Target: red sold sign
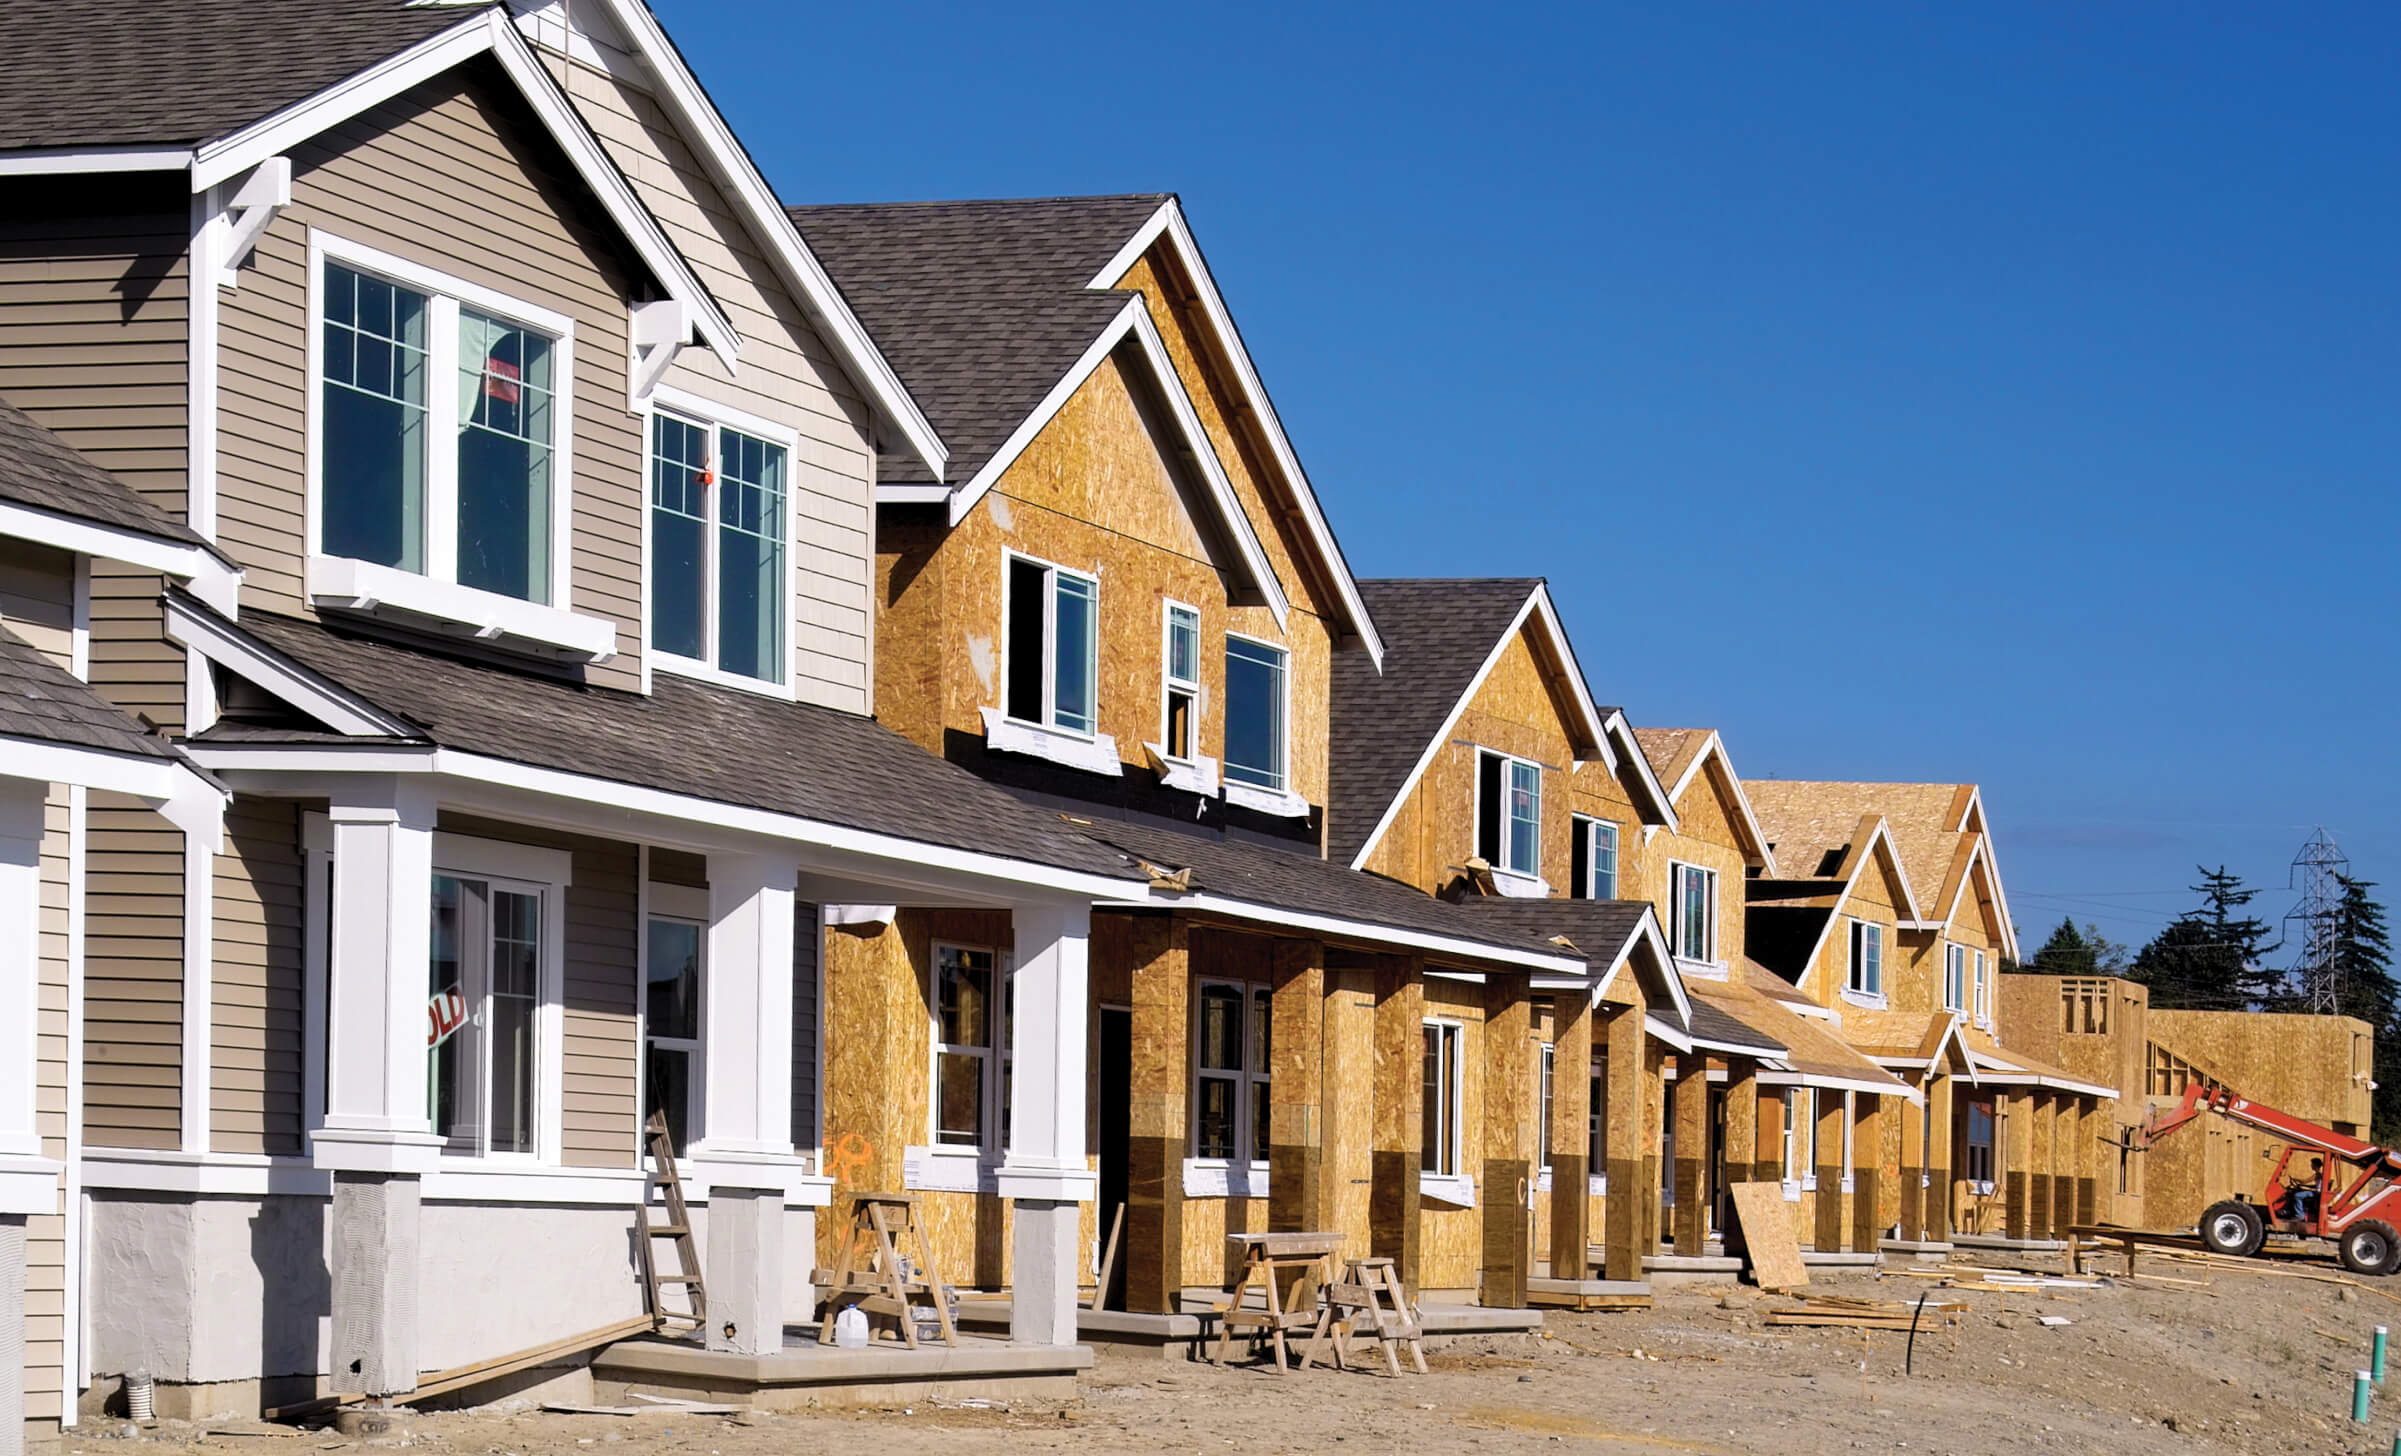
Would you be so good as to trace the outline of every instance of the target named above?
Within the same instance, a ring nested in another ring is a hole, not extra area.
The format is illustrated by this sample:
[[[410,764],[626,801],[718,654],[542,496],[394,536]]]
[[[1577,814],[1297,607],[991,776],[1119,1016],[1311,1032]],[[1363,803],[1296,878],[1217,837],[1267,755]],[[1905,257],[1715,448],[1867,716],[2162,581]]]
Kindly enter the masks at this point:
[[[460,1029],[466,1022],[466,1006],[462,995],[454,988],[435,993],[428,999],[430,1025],[428,1045],[429,1049],[437,1047]]]

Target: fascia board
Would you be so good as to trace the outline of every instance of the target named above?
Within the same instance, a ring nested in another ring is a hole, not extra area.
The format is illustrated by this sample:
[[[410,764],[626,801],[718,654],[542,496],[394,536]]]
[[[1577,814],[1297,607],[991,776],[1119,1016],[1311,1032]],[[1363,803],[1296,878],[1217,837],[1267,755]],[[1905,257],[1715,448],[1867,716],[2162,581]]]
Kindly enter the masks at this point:
[[[1611,775],[1617,771],[1617,754],[1610,742],[1606,725],[1591,694],[1573,647],[1545,583],[1537,584],[1533,595],[1532,618],[1539,625],[1569,682],[1573,715],[1587,742]]]
[[[383,738],[421,737],[420,728],[266,647],[219,616],[170,594],[164,601],[164,628],[169,639],[250,681],[341,734]]]
[[[105,792],[119,793],[157,803],[174,797],[191,771],[175,759],[132,754],[15,735],[0,735],[0,777],[82,787]]]
[[[1633,768],[1637,777],[1658,813],[1657,825],[1672,833],[1677,832],[1679,825],[1671,797],[1643,752],[1623,709],[1612,712],[1607,722],[1607,730],[1617,744],[1619,753]]]
[[[754,234],[766,245],[769,259],[805,308],[812,312],[851,374],[938,482],[946,476],[948,451],[933,426],[806,243],[750,157],[642,0],[600,0],[603,10],[631,42],[656,79],[658,91],[716,181],[740,209]]]
[[[1134,327],[1135,316],[1145,310],[1140,299],[1129,299],[1028,415],[1015,428],[977,474],[950,494],[949,523],[953,528],[960,524],[997,482],[1006,469],[1024,451]]]
[[[1740,822],[1759,855],[1765,878],[1778,878],[1772,852],[1742,787],[1742,781],[1718,732],[1710,729],[1708,741],[1687,773],[1685,782],[1713,754],[1724,775],[1729,793],[1738,812]],[[1680,783],[1677,793],[1681,797],[1682,787]]]
[[[1383,811],[1373,829],[1348,867],[1356,871],[1362,868],[1441,748],[1446,744],[1462,715],[1537,605],[1537,595],[1532,591],[1456,700]]]
[[[1582,958],[1492,945],[1439,934],[1404,929],[1311,912],[1290,910],[1206,893],[1161,895],[1146,902],[1133,900],[1112,908],[1157,908],[1162,904],[1198,913],[1294,928],[1357,942],[1405,947],[1476,963],[1509,965],[1581,979],[1587,972]],[[1442,973],[1429,969],[1429,976]]]
[[[36,542],[70,552],[112,560],[195,584],[211,583],[211,590],[229,588],[241,573],[206,547],[166,539],[142,532],[0,500],[0,535]]]
[[[0,176],[65,175],[180,170],[190,167],[193,155],[190,148],[172,147],[129,146],[125,147],[64,147],[30,148],[0,152]]]
[[[1205,316],[1235,372],[1237,384],[1259,420],[1270,450],[1300,509],[1305,530],[1326,567],[1347,619],[1380,671],[1385,649],[1345,558],[1261,380],[1259,374],[1175,199],[1169,198],[1087,285],[1094,289],[1112,287],[1148,248],[1163,237],[1168,240],[1194,283]]]

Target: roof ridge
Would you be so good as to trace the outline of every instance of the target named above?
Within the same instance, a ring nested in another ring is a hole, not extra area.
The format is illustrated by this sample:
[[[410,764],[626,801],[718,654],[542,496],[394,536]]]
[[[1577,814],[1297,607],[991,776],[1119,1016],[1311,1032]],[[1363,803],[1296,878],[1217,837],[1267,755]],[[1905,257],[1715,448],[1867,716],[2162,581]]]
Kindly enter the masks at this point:
[[[781,203],[787,213],[836,209],[910,209],[952,207],[1037,205],[1137,201],[1164,202],[1179,195],[1172,191],[1088,194],[1054,194],[1018,197],[929,198],[835,202]]]

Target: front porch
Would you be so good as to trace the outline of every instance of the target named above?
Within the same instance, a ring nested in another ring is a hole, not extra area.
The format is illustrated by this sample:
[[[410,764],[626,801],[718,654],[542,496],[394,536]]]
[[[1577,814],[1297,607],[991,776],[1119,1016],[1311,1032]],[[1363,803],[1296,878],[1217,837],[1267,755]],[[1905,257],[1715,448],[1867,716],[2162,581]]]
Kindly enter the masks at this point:
[[[785,1410],[828,1405],[901,1404],[925,1400],[1062,1398],[1074,1394],[1078,1375],[1094,1365],[1093,1351],[1085,1345],[1033,1345],[963,1332],[956,1347],[933,1342],[913,1350],[881,1340],[857,1350],[818,1345],[815,1328],[786,1327],[780,1349],[754,1353],[708,1349],[685,1342],[645,1336],[603,1348],[591,1365],[594,1400],[615,1405],[638,1393]]]

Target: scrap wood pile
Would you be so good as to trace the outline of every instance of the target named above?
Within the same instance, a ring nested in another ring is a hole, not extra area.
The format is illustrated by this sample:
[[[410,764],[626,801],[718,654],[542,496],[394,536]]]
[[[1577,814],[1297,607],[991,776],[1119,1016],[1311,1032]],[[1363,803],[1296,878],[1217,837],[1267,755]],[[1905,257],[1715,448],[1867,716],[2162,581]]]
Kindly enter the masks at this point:
[[[1938,1315],[1943,1323],[1953,1322],[1968,1306],[1964,1302],[1925,1300],[1922,1310],[1917,1302],[1890,1302],[1826,1295],[1806,1296],[1798,1306],[1769,1310],[1765,1322],[1770,1326],[1794,1326],[1910,1330],[1915,1322],[1917,1328],[1935,1328]]]
[[[2100,1278],[2067,1276],[1973,1264],[1951,1263],[1932,1268],[1907,1268],[1896,1271],[1906,1277],[1934,1281],[1943,1287],[1988,1292],[2012,1292],[2087,1291],[2109,1287]]]

